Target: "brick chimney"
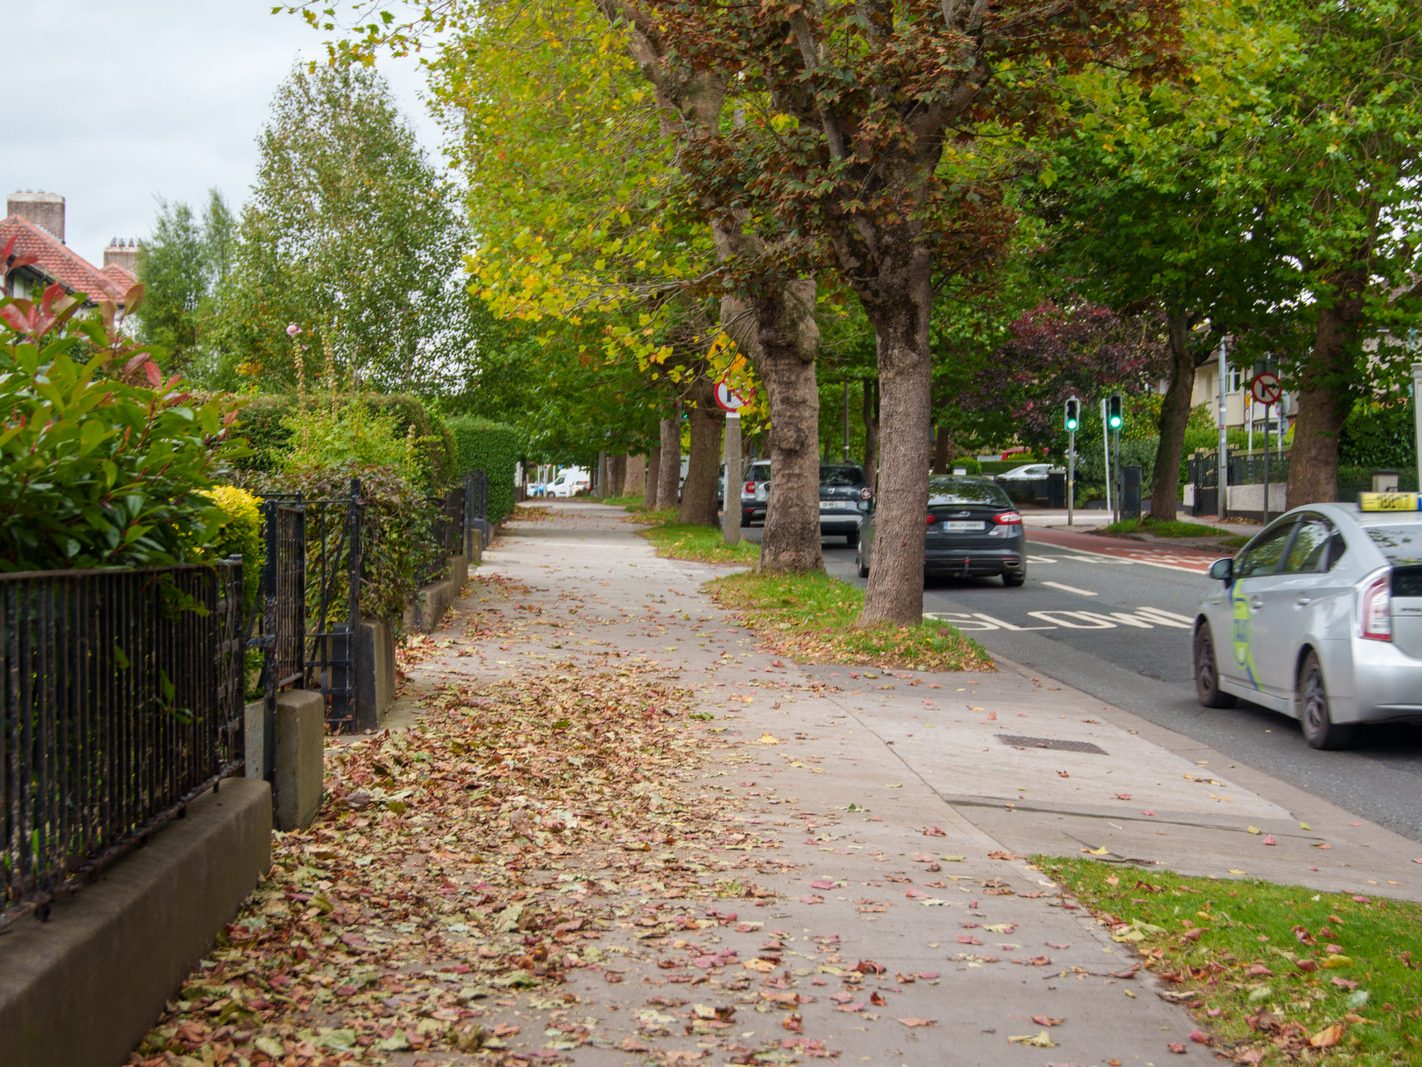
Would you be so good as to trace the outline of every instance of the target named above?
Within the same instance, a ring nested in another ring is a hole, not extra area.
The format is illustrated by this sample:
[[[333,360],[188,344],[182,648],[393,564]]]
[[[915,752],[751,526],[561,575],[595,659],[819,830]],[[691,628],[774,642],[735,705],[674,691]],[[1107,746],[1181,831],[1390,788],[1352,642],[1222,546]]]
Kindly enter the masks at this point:
[[[117,265],[125,269],[130,273],[137,276],[137,261],[140,244],[137,240],[131,239],[113,238],[104,251],[103,260],[103,267],[107,268],[112,265]]]
[[[63,243],[65,239],[65,200],[63,196],[48,192],[24,190],[13,193],[9,196],[7,204],[7,215],[18,215],[43,228]]]

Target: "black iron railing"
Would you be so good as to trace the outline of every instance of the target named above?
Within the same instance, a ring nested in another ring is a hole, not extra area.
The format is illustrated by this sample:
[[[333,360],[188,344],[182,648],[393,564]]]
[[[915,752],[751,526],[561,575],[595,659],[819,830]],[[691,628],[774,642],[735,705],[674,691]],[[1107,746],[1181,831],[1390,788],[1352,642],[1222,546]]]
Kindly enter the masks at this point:
[[[27,910],[46,912],[51,901],[144,839],[222,777],[240,770],[243,755],[242,706],[241,564],[129,569],[41,572],[0,575],[0,890],[0,927]]]

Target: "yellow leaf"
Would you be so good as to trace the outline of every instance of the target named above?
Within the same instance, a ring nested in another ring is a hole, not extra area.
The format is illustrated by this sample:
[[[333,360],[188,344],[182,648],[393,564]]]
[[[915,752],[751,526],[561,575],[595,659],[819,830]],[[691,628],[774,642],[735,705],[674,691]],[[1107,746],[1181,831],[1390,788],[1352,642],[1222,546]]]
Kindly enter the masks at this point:
[[[1088,854],[1100,856],[1109,855],[1110,853],[1110,849],[1104,846],[1094,849],[1084,849],[1083,851]]]
[[[780,739],[769,733],[765,733],[758,739],[760,744],[770,745],[781,744]]]
[[[1263,832],[1257,827],[1251,825],[1246,828],[1248,833],[1254,835],[1258,835]]]
[[[1034,1035],[1026,1035],[1012,1036],[1008,1037],[1008,1042],[1038,1048],[1055,1048],[1056,1044],[1045,1029]]]
[[[745,961],[744,968],[763,973],[769,973],[774,971],[776,966],[773,962],[758,957]]]
[[[1351,958],[1345,955],[1339,954],[1324,957],[1321,961],[1321,966],[1326,969],[1339,969],[1351,966],[1352,962]]]

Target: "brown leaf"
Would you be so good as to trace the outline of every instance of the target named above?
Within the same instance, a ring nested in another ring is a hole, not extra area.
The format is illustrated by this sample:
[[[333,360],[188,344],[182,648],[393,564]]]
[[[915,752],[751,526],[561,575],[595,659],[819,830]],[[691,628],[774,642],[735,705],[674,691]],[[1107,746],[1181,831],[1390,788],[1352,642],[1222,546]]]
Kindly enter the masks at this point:
[[[1329,1048],[1337,1045],[1340,1041],[1344,1031],[1342,1023],[1336,1023],[1316,1033],[1309,1038],[1309,1045],[1314,1048]]]
[[[905,1027],[912,1028],[927,1027],[937,1025],[936,1020],[932,1020],[915,1017],[907,1017],[896,1020]]]
[[[1035,1015],[1031,1017],[1033,1022],[1040,1026],[1049,1027],[1054,1027],[1063,1023],[1066,1019],[1041,1015]]]

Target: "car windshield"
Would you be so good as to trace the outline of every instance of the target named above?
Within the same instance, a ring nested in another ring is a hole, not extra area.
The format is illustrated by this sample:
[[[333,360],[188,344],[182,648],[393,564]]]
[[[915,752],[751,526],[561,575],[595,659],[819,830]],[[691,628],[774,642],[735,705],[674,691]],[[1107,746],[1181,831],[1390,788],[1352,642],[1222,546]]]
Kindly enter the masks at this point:
[[[850,466],[820,466],[820,485],[830,487],[859,487],[864,485],[864,476],[861,468]]]
[[[1422,522],[1403,525],[1371,526],[1366,527],[1369,536],[1391,563],[1404,565],[1422,563]]]
[[[985,481],[944,477],[932,477],[929,482],[929,505],[956,504],[989,504],[1010,507],[1012,502],[1003,489],[996,485]]]

